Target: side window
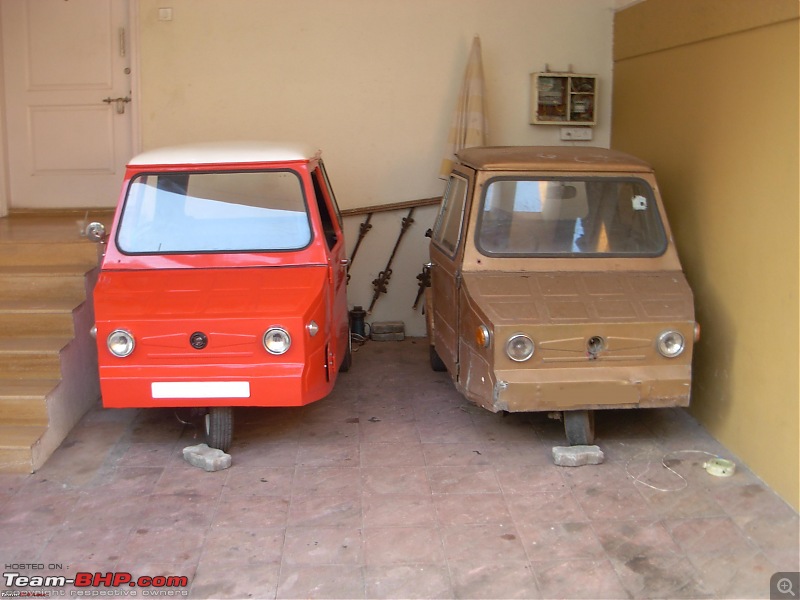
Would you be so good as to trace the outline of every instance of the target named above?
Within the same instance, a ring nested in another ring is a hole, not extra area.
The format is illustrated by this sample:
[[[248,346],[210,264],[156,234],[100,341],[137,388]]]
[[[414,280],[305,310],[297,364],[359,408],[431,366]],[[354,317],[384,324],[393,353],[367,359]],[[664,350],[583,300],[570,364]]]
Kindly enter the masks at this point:
[[[335,218],[341,227],[341,222],[337,210],[333,215],[325,198],[330,197],[332,204],[335,204],[330,189],[327,185],[327,178],[325,178],[321,169],[317,168],[312,174],[312,179],[314,187],[315,195],[325,239],[329,250],[333,249],[338,239],[334,222]]]
[[[336,217],[340,229],[343,229],[343,223],[339,208],[326,170],[322,161],[320,161],[318,171],[321,175]]]
[[[451,256],[455,256],[461,236],[468,183],[465,178],[454,173],[450,178],[444,195],[441,207],[432,236],[433,242]]]

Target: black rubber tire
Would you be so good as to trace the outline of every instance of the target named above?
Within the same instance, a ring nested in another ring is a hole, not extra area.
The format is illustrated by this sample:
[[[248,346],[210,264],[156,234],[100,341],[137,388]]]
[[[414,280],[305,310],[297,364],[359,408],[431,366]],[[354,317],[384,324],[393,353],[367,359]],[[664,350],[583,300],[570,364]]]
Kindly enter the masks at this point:
[[[233,431],[233,407],[213,407],[208,410],[203,421],[204,425],[205,443],[210,447],[219,449],[226,453],[230,448],[232,443]]]
[[[568,443],[572,446],[581,445],[593,445],[595,435],[594,416],[594,412],[589,410],[577,410],[575,411],[564,411],[563,415],[565,431]]]
[[[348,339],[347,348],[343,359],[341,363],[339,368],[339,372],[348,372],[352,365],[352,334],[348,331]]]
[[[434,346],[430,345],[429,347],[430,365],[433,371],[438,372],[444,372],[447,370],[445,365],[441,358],[438,354]]]

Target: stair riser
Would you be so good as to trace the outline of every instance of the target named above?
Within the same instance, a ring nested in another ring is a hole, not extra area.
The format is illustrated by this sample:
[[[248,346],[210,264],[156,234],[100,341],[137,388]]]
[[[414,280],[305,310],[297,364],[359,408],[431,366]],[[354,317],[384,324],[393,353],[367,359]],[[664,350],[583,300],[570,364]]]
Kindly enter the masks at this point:
[[[56,379],[61,377],[60,362],[57,355],[49,354],[42,355],[36,354],[25,354],[5,353],[0,358],[0,378],[33,379]]]
[[[98,246],[86,241],[49,244],[23,243],[5,243],[0,246],[0,266],[23,266],[64,265],[81,264],[91,268],[98,263]]]
[[[0,312],[0,336],[15,337],[33,335],[52,335],[59,336],[63,335],[72,336],[75,332],[71,313],[40,313],[32,314],[28,313]]]
[[[48,298],[58,299],[76,305],[85,300],[85,281],[83,276],[47,276],[25,275],[0,275],[0,299],[14,300]]]
[[[0,423],[7,425],[17,424],[18,425],[46,425],[48,421],[46,402],[43,398],[11,398],[7,399],[0,399]]]
[[[22,447],[20,448],[0,448],[0,473],[30,473],[32,470],[32,453],[31,448]]]

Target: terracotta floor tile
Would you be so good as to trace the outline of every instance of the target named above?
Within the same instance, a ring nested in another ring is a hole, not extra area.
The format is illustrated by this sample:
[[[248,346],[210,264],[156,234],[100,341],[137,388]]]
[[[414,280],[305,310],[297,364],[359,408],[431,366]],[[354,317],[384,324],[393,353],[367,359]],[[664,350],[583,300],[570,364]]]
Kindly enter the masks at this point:
[[[532,568],[528,562],[518,561],[505,561],[497,563],[466,559],[468,560],[449,561],[450,571],[455,598],[494,599],[534,599],[545,597],[540,594]]]
[[[506,496],[505,500],[511,515],[515,523],[543,522],[554,523],[584,521],[588,518],[574,497],[571,489],[563,488],[555,491],[545,491],[522,495],[518,494]]]
[[[219,497],[228,479],[230,471],[226,469],[221,471],[209,472],[197,468],[184,461],[176,465],[164,468],[161,475],[153,489],[153,494],[178,494],[202,496],[210,500]]]
[[[415,444],[420,443],[420,438],[415,422],[401,422],[381,421],[376,418],[374,421],[368,420],[360,426],[361,441],[374,443],[379,442],[392,443]]]
[[[432,492],[439,494],[473,494],[500,493],[501,489],[494,469],[490,467],[478,466],[465,466],[463,467],[428,467],[428,474]]]
[[[605,557],[604,550],[589,522],[576,522],[554,523],[537,522],[519,525],[516,527],[525,548],[527,555],[530,561],[565,559],[599,559]]]
[[[573,488],[573,494],[587,516],[591,520],[618,520],[647,519],[655,517],[655,511],[637,490],[630,487],[618,489],[611,487],[602,488],[593,486]]]
[[[432,564],[444,564],[444,556],[442,544],[438,530],[428,527],[372,527],[364,530],[364,551],[367,565],[389,565],[419,563]]]
[[[281,568],[277,595],[277,599],[356,599],[365,597],[363,568],[358,565],[325,565],[307,566],[285,565]]]
[[[206,534],[202,556],[202,560],[214,564],[229,564],[233,565],[275,563],[281,563],[285,529],[253,529],[249,527],[239,527],[237,528],[212,528]]]
[[[434,503],[430,494],[402,495],[379,494],[381,495],[365,494],[362,497],[363,522],[364,528],[377,527],[401,526],[414,527],[421,526],[436,527],[437,519]]]
[[[356,467],[360,465],[359,447],[355,445],[327,444],[300,444],[298,450],[296,461],[297,465],[305,467],[333,466],[350,467]]]
[[[489,563],[527,560],[519,532],[512,524],[493,523],[482,525],[464,525],[444,527],[442,529],[445,551],[448,561],[470,560],[481,560]]]
[[[713,597],[712,592],[703,585],[702,577],[686,557],[674,556],[638,556],[623,561],[611,559],[626,590],[634,598],[696,599]]]
[[[342,527],[357,528],[361,526],[362,520],[362,510],[360,498],[349,495],[341,497],[337,496],[294,496],[291,500],[288,517],[288,526],[309,527]]]
[[[552,465],[520,465],[504,465],[494,468],[502,490],[504,494],[529,494],[548,491],[552,492],[567,489],[562,474],[563,468]]]
[[[665,526],[685,553],[702,553],[748,551],[755,548],[746,538],[737,526],[730,518],[724,517],[693,519],[671,521],[665,521]]]
[[[413,466],[395,466],[391,467],[365,467],[361,469],[361,488],[364,493],[373,494],[430,494],[431,488],[425,467]]]
[[[366,598],[385,599],[445,599],[454,597],[449,572],[446,566],[438,564],[401,564],[399,565],[368,565],[365,570],[366,590]]]
[[[425,459],[427,465],[431,467],[453,467],[483,465],[490,465],[490,459],[488,455],[484,454],[484,445],[474,442],[472,443],[426,443],[422,445],[422,449]]]
[[[699,574],[699,579],[702,586],[719,598],[762,598],[769,597],[770,579],[773,574],[779,570],[766,556],[754,549],[748,552],[725,552],[709,554],[689,554],[688,558]]]
[[[297,463],[297,457],[299,450],[299,442],[293,441],[277,442],[268,437],[260,436],[255,436],[245,441],[236,441],[235,450],[232,455],[232,464],[245,467],[294,467]]]
[[[667,529],[658,521],[646,521],[595,521],[592,526],[599,540],[609,557],[623,561],[643,556],[670,556],[682,554],[681,548],[674,541]]]
[[[565,561],[539,561],[531,562],[542,598],[575,598],[598,599],[617,599],[630,597],[619,578],[614,568],[608,560],[567,560]]]
[[[146,562],[159,563],[168,563],[183,567],[193,567],[197,564],[202,553],[206,536],[206,528],[182,526],[178,530],[170,527],[157,527],[139,526],[132,530],[125,545],[121,549],[120,565]]]
[[[356,565],[363,564],[363,548],[362,533],[360,529],[340,527],[288,527],[286,531],[283,559],[284,564],[291,565]]]
[[[125,554],[131,530],[131,526],[126,526],[114,528],[96,528],[89,526],[83,527],[64,527],[50,541],[42,551],[42,557],[47,557],[48,563],[51,558],[60,563],[77,565],[93,563],[114,564],[121,560]]]
[[[360,447],[360,458],[362,467],[385,467],[408,466],[425,466],[425,461],[422,444],[385,443],[381,442],[377,443],[361,442]]]
[[[211,526],[223,528],[232,527],[248,527],[256,529],[265,528],[286,527],[290,501],[289,497],[271,496],[248,496],[228,494],[224,494],[214,511]]]
[[[347,495],[358,498],[361,492],[360,469],[356,466],[353,467],[300,467],[296,469],[292,490],[293,496],[343,496]]]
[[[194,599],[238,599],[250,597],[255,598],[274,598],[277,592],[279,573],[279,565],[270,563],[262,564],[234,565],[218,563],[202,560],[191,583],[190,597]]]
[[[249,467],[232,468],[225,483],[222,493],[223,497],[227,495],[268,496],[275,496],[286,497],[290,495],[295,474],[295,468],[273,467]]]
[[[491,493],[487,494],[435,494],[433,498],[439,523],[445,527],[455,525],[472,525],[492,523],[506,523],[511,524],[511,517],[506,503],[506,499],[503,495]]]

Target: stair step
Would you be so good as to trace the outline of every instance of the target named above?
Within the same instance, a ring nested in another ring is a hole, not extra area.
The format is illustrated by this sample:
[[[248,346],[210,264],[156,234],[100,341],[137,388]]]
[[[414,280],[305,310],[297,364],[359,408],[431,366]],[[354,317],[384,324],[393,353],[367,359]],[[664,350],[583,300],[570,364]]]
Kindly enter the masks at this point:
[[[44,297],[68,299],[78,305],[85,297],[85,273],[90,269],[85,265],[62,265],[58,266],[0,266],[0,299],[15,300],[40,298]]]
[[[24,426],[12,425],[0,425],[0,472],[9,473],[28,473],[32,471],[32,449],[45,433],[48,427],[39,425]]]
[[[85,239],[78,238],[74,241],[68,241],[52,243],[40,243],[28,241],[22,242],[4,239],[0,245],[0,266],[26,266],[63,265],[85,264],[90,268],[98,264],[98,246]]]
[[[0,336],[10,336],[14,337],[36,335],[70,335],[74,333],[72,312],[85,297],[81,298],[53,298],[41,297],[28,300],[22,299],[0,299]]]
[[[48,394],[61,382],[57,379],[32,379],[28,380],[2,379],[0,383],[0,423],[8,425],[47,425],[47,412],[46,399]]]
[[[71,336],[38,336],[34,337],[0,337],[0,378],[7,379],[52,379],[61,377],[60,362],[60,350],[71,341]]]

